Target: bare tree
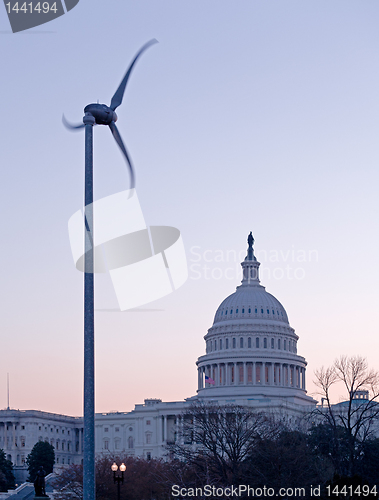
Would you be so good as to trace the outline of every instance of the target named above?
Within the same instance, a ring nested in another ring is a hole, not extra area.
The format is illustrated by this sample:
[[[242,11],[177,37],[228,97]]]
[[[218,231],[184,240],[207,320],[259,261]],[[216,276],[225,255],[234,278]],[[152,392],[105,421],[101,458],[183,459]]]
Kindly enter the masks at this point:
[[[341,475],[353,476],[356,471],[357,462],[362,452],[362,447],[367,440],[372,439],[378,430],[379,418],[379,373],[368,368],[367,360],[359,356],[342,356],[327,368],[323,367],[315,372],[316,378],[315,384],[319,387],[322,398],[326,402],[326,406],[319,407],[312,413],[317,415],[317,421],[327,425],[332,432],[331,455],[337,473]],[[332,388],[338,383],[343,383],[348,398],[344,402],[333,404],[330,393]]]
[[[245,460],[250,456],[257,440],[266,437],[273,433],[274,426],[272,421],[268,416],[244,407],[233,405],[220,405],[199,402],[191,406],[183,415],[183,424],[176,443],[168,447],[171,455],[184,461],[196,470],[198,475],[209,484],[236,484],[241,478]]]

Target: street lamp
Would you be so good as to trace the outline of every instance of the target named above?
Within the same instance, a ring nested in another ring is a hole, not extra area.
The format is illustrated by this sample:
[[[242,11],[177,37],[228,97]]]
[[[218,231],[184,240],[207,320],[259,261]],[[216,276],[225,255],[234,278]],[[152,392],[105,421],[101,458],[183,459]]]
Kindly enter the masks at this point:
[[[118,469],[118,465],[114,462],[112,466],[111,465],[111,469],[113,472],[113,477],[115,485],[117,482],[117,500],[120,500],[120,484],[123,484],[124,480],[124,473],[126,469],[126,467],[124,463],[123,462],[120,466],[121,476],[120,475],[116,475],[116,473]]]

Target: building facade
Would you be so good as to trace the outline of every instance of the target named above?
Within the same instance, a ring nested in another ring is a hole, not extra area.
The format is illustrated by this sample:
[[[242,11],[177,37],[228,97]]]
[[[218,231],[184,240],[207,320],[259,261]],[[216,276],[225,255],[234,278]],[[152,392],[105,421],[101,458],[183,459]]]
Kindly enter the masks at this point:
[[[57,466],[75,464],[80,464],[82,459],[83,421],[82,417],[74,417],[33,410],[21,410],[8,409],[0,411],[0,449],[4,450],[7,459],[12,461],[17,483],[25,481],[27,474],[26,459],[35,444],[39,441],[49,442],[55,448],[55,457]]]

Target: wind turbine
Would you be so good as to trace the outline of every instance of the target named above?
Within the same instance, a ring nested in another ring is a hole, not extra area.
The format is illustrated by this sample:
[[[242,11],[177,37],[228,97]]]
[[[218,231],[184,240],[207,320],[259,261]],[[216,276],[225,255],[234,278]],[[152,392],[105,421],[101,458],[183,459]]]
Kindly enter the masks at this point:
[[[118,88],[112,98],[110,106],[104,104],[94,103],[87,105],[84,109],[85,115],[83,119],[83,124],[75,125],[70,124],[63,115],[63,122],[66,127],[74,131],[85,127],[85,201],[84,216],[86,231],[88,236],[85,240],[84,307],[84,429],[83,452],[83,500],[95,500],[95,411],[94,398],[94,261],[93,234],[94,224],[92,203],[93,205],[93,125],[108,125],[114,137],[124,156],[130,172],[132,190],[135,184],[134,171],[130,157],[125,147],[115,123],[117,119],[116,109],[121,105],[128,80],[133,69],[138,59],[145,50],[157,41],[153,39],[146,43],[135,56]]]

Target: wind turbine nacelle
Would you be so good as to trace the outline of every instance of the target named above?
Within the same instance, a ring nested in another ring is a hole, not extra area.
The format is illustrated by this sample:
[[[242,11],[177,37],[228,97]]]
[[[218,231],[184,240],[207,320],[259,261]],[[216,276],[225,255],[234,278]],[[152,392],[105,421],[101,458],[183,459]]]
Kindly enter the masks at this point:
[[[104,104],[99,104],[96,103],[87,105],[84,109],[84,112],[92,115],[95,119],[96,124],[110,125],[112,121],[113,122],[117,122],[117,114],[111,108]]]

